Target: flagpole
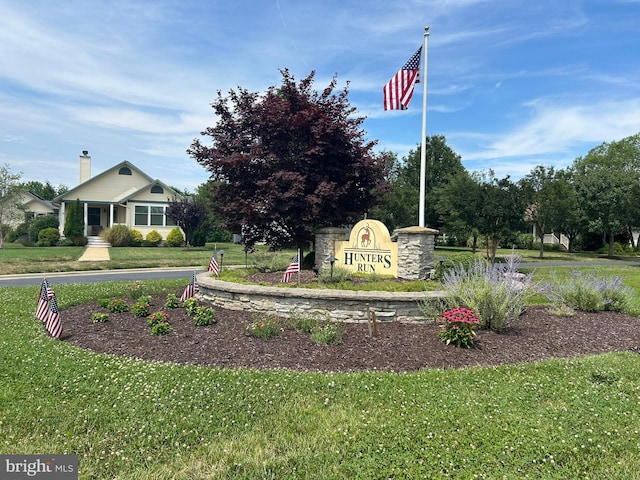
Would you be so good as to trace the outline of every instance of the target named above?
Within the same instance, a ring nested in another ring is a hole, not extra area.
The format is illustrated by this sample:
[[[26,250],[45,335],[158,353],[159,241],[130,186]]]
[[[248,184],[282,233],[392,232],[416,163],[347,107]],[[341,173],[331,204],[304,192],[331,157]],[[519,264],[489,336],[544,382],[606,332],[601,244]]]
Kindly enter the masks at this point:
[[[419,210],[419,227],[425,227],[425,204],[426,182],[426,134],[427,112],[427,70],[429,26],[425,26],[424,41],[424,72],[422,80],[423,84],[423,100],[422,123],[421,151],[420,170],[420,187]]]

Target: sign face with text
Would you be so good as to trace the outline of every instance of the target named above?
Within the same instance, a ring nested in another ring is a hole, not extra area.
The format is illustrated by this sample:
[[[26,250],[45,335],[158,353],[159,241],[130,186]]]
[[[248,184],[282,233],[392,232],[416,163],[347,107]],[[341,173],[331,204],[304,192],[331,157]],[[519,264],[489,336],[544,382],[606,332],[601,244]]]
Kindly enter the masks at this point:
[[[336,242],[335,246],[336,256],[336,265],[358,273],[369,274],[379,274],[397,277],[397,243],[392,242],[387,228],[381,221],[367,219],[359,222],[352,229],[348,241]]]

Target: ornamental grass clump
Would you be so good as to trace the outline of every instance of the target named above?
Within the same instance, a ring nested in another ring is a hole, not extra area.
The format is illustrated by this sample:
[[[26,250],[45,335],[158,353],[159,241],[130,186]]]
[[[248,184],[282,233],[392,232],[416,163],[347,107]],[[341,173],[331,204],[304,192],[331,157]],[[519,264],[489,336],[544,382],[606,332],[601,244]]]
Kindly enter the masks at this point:
[[[605,311],[628,312],[636,296],[634,290],[622,284],[622,278],[618,276],[614,277],[599,277],[594,272],[588,273],[577,271],[572,271],[568,279],[558,279],[554,271],[554,280],[546,285],[543,291],[547,299],[552,302],[555,307],[566,306],[579,311],[592,312]]]
[[[443,312],[438,321],[440,324],[440,330],[438,333],[439,338],[447,345],[452,344],[457,347],[470,348],[473,344],[476,335],[475,328],[480,325],[480,320],[476,314],[470,309],[463,307],[458,307]]]
[[[481,259],[472,262],[466,267],[460,263],[444,273],[443,286],[446,295],[438,302],[428,301],[423,302],[421,306],[422,312],[429,318],[438,318],[444,311],[463,305],[473,311],[479,318],[481,327],[501,332],[520,316],[524,310],[526,297],[537,289],[532,282],[532,273],[526,275],[518,273],[521,257],[512,253],[505,264],[490,264]]]

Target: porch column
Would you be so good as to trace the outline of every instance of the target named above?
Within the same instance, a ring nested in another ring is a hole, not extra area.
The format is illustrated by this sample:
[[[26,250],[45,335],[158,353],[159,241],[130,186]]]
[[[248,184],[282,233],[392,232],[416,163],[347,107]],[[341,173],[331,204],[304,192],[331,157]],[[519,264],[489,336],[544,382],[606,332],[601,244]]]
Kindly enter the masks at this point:
[[[59,232],[61,237],[64,237],[63,232],[64,232],[65,222],[65,205],[66,205],[64,201],[62,201],[60,205],[59,214]]]
[[[113,226],[113,221],[114,205],[112,204],[110,204],[109,209],[109,221],[107,227],[108,228]]]
[[[84,211],[84,236],[87,236],[88,232],[88,226],[87,228],[88,222],[88,203],[84,202],[86,203],[83,203]]]

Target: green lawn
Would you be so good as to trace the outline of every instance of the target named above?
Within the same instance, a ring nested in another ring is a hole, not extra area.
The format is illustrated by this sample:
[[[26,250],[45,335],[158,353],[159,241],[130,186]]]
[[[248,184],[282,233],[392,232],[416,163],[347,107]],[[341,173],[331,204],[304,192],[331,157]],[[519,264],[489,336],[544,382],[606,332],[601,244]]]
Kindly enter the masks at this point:
[[[152,363],[89,352],[49,338],[34,317],[38,287],[3,288],[4,300],[0,305],[0,440],[2,453],[78,453],[82,479],[286,479],[309,478],[335,479],[430,478],[636,478],[640,467],[640,356],[633,353],[618,353],[571,360],[489,368],[433,370],[401,374],[375,372],[346,374],[237,370]],[[55,285],[61,307],[127,293],[127,283],[111,283],[96,285]],[[159,292],[180,291],[183,281],[148,282],[147,288]]]
[[[34,316],[39,287],[4,287],[0,311],[0,449],[4,454],[71,453],[80,455],[80,479],[245,479],[510,478],[562,479],[569,478],[637,478],[640,465],[640,356],[630,352],[512,366],[422,371],[402,374],[371,372],[350,374],[239,370],[152,363],[85,351],[48,337]],[[120,265],[141,266],[151,262],[181,261],[205,266],[212,252],[204,250],[185,252],[179,249],[111,249]],[[81,249],[40,249],[0,250],[0,265],[15,264],[34,269],[54,261],[67,266],[74,264]],[[64,318],[64,307],[128,293],[130,285],[120,282],[88,285],[54,285]],[[622,275],[626,284],[640,292],[640,269],[615,264],[588,268],[603,276]],[[534,277],[538,282],[569,275],[573,268],[541,266],[535,269]],[[145,289],[158,293],[182,291],[184,280],[148,282]],[[223,246],[232,263],[243,264],[244,254],[239,246]]]

